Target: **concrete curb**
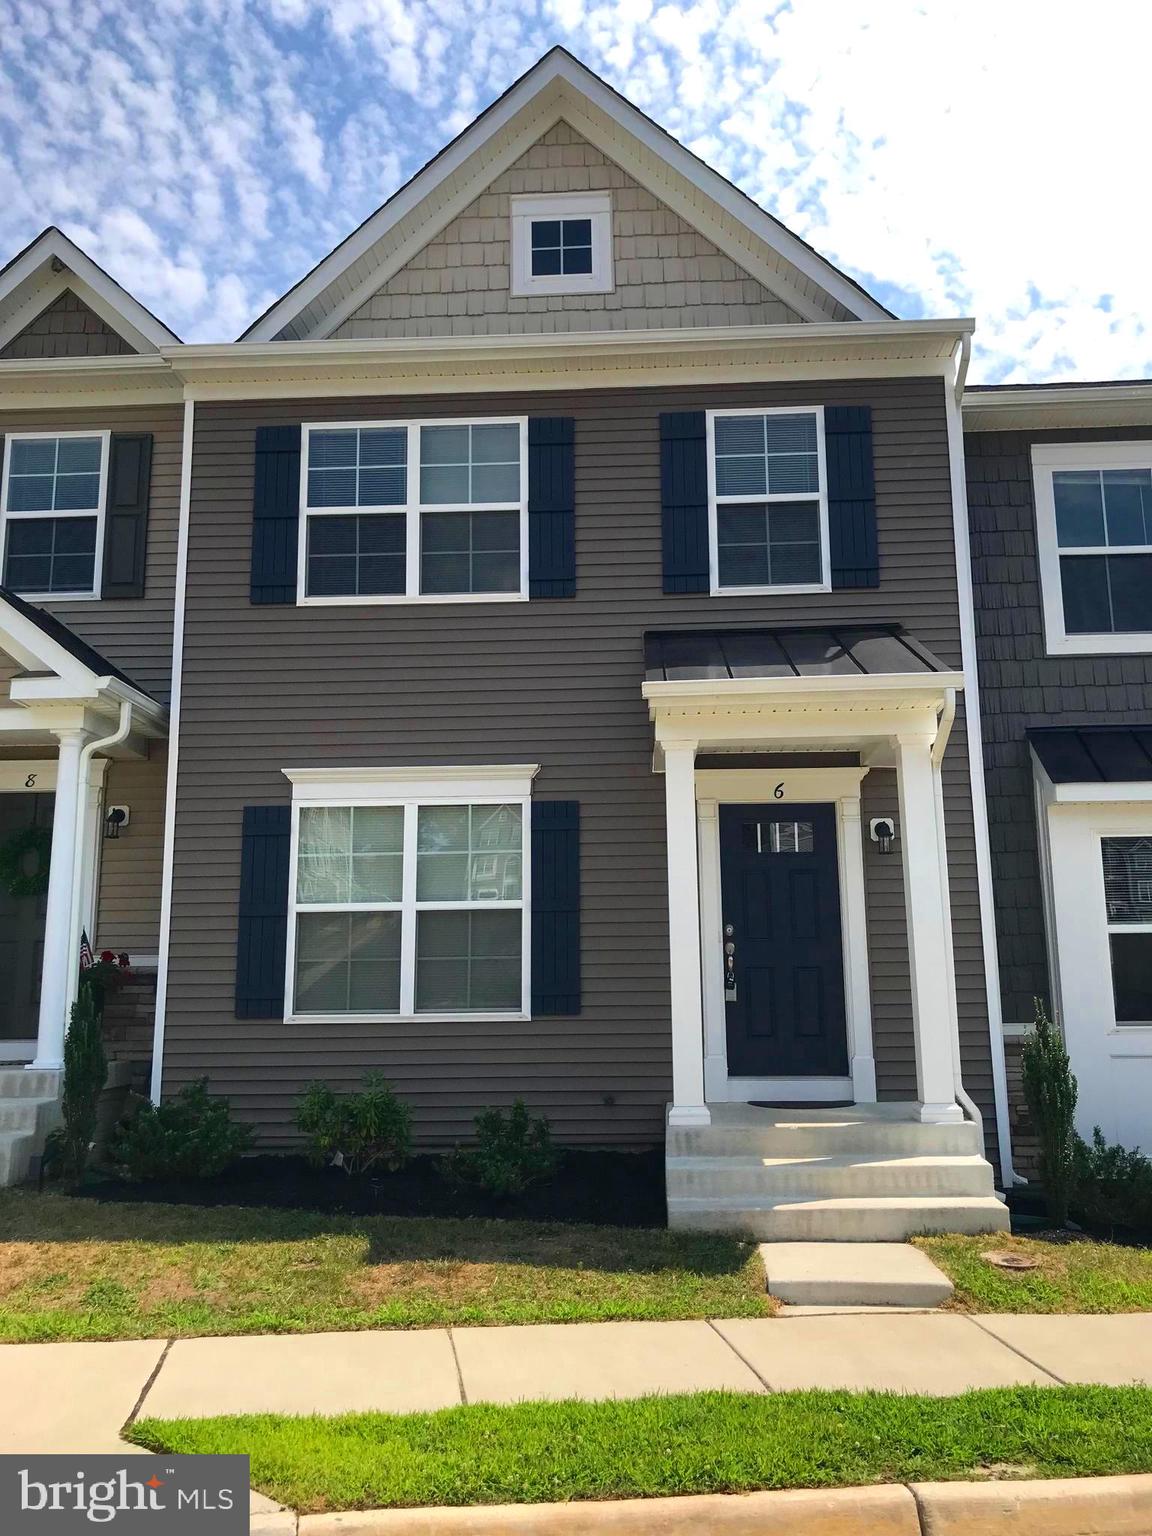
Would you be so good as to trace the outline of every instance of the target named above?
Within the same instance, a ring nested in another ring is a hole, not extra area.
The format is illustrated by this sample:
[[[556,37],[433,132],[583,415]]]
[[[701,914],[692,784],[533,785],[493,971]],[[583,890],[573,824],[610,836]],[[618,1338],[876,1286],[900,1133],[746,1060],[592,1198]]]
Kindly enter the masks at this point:
[[[744,1494],[553,1504],[398,1509],[301,1516],[267,1512],[252,1515],[251,1536],[535,1536],[541,1532],[564,1536],[697,1536],[703,1531],[729,1536],[877,1536],[1147,1536],[1152,1529],[1152,1474],[1090,1479],[1064,1479],[987,1483],[959,1482],[821,1490],[792,1490]]]

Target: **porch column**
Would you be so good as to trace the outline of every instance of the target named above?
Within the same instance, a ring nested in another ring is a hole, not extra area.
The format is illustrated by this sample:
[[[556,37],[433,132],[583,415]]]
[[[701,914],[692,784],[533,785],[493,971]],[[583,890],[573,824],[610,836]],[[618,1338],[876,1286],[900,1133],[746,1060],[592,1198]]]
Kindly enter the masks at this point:
[[[666,807],[666,836],[668,869],[671,1020],[673,1066],[673,1101],[667,1121],[672,1126],[709,1125],[710,1115],[705,1103],[700,934],[700,909],[695,789],[695,741],[664,744]]]
[[[962,1122],[963,1114],[955,1099],[954,1057],[951,1037],[954,989],[943,882],[948,876],[941,857],[931,753],[934,737],[928,732],[897,736],[895,742],[900,816],[899,843],[901,848],[911,981],[917,1081],[921,1120],[927,1123]]]
[[[77,874],[77,835],[80,786],[80,755],[88,734],[81,730],[58,731],[59,748],[44,936],[37,1051],[32,1067],[58,1069],[63,1065],[63,1048],[72,980],[69,968],[73,890]]]

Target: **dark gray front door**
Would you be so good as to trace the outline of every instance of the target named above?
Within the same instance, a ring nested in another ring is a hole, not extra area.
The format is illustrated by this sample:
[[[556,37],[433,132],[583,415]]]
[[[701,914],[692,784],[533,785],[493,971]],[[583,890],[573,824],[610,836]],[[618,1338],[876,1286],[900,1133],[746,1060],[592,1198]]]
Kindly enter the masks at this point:
[[[4,1061],[4,1041],[36,1039],[38,1026],[39,998],[47,895],[13,896],[0,887],[0,1061]],[[27,793],[0,793],[0,844],[7,842],[11,836],[34,824],[51,828],[54,802],[53,794]]]
[[[785,809],[767,805],[722,805],[719,810],[724,940],[726,946],[725,983],[728,1074],[757,1077],[846,1076],[848,1072],[835,811],[831,804],[791,805]]]

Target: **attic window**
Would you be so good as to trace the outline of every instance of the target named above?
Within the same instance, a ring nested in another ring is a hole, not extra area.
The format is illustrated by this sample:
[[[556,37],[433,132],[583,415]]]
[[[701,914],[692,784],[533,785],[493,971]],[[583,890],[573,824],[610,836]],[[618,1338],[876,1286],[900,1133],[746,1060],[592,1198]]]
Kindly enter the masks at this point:
[[[511,198],[511,294],[517,296],[604,293],[613,290],[611,212],[609,192],[520,196]]]

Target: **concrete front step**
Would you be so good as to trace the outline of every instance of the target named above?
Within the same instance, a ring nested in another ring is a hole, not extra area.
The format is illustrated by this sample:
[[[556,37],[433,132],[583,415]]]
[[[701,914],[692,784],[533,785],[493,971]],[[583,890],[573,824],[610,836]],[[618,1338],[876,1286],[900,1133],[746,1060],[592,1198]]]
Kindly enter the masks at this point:
[[[51,1099],[58,1096],[62,1074],[55,1070],[13,1067],[0,1069],[0,1101],[13,1098]]]
[[[27,1131],[0,1131],[0,1189],[25,1181],[30,1175],[32,1158],[40,1149],[41,1139],[35,1130]]]
[[[769,1293],[789,1305],[809,1307],[871,1306],[933,1308],[952,1297],[953,1283],[923,1252],[904,1242],[760,1243]]]
[[[667,1127],[666,1149],[668,1157],[747,1157],[798,1158],[860,1153],[874,1154],[951,1156],[980,1155],[983,1151],[979,1128],[971,1122],[943,1125],[919,1123],[906,1110],[903,1115],[863,1114],[855,1110],[834,1112],[826,1111],[766,1111],[744,1106],[722,1105],[713,1107],[713,1123],[705,1127]]]
[[[996,1196],[910,1196],[825,1198],[799,1197],[669,1197],[668,1206],[669,1227],[746,1235],[761,1241],[862,1242],[898,1242],[921,1233],[980,1233],[1009,1230],[1009,1210]]]
[[[699,1157],[670,1157],[665,1161],[668,1199],[712,1199],[720,1197],[826,1197],[929,1195],[962,1196],[992,1196],[995,1188],[992,1166],[979,1154],[951,1155],[894,1155],[886,1153],[856,1152],[804,1158],[739,1156]]]
[[[50,1130],[58,1118],[59,1110],[59,1100],[55,1098],[21,1098],[17,1099],[0,1099],[0,1132],[33,1132]]]

